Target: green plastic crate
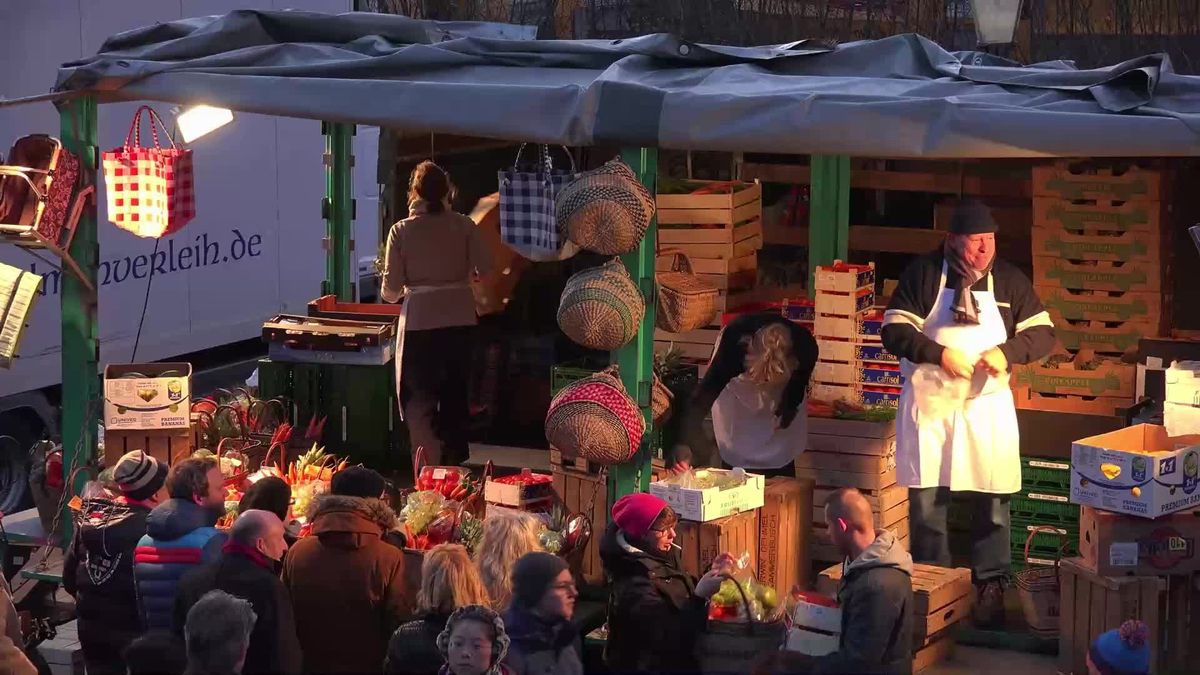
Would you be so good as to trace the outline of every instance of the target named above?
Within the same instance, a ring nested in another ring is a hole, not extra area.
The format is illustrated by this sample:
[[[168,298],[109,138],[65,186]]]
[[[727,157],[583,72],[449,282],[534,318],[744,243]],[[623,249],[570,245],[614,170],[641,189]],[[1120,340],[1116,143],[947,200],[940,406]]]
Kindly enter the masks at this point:
[[[1046,492],[1051,494],[1068,495],[1070,490],[1071,472],[1070,461],[1050,458],[1021,457],[1022,492]]]
[[[587,377],[602,369],[605,366],[592,364],[586,358],[568,363],[553,365],[551,375],[551,394],[555,395],[569,384]]]
[[[1053,524],[1078,524],[1080,515],[1080,506],[1060,499],[1047,499],[1031,498],[1025,495],[1039,493],[1021,493],[1023,496],[1013,496],[1010,502],[1010,513],[1014,519],[1024,519]]]

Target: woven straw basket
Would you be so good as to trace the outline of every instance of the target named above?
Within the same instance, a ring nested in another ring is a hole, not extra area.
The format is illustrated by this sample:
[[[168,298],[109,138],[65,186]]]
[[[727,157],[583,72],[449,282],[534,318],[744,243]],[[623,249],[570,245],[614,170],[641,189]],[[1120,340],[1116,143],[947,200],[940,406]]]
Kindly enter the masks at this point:
[[[657,375],[653,376],[651,406],[653,421],[656,426],[661,426],[670,418],[671,406],[673,399],[673,394]]]
[[[645,430],[645,421],[636,403],[627,394],[619,378],[616,365],[568,385],[552,399],[545,423],[546,437],[550,445],[569,457],[581,457],[598,464],[611,465],[626,462],[636,454]]]
[[[582,248],[604,255],[620,255],[634,251],[643,238],[656,209],[653,197],[630,168],[616,158],[597,169],[584,173],[560,192],[556,199],[556,221],[566,230],[568,238]]]
[[[710,325],[717,316],[717,302],[720,290],[714,285],[700,278],[693,273],[689,258],[679,250],[668,249],[660,252],[660,256],[673,255],[672,270],[656,274],[658,298],[656,325],[665,331],[679,333],[695,330]]]
[[[619,260],[614,259],[603,265],[577,273],[568,280],[561,297],[557,320],[562,331],[575,343],[588,348],[604,351],[612,351],[620,348],[636,337],[645,309],[645,303],[642,295]]]

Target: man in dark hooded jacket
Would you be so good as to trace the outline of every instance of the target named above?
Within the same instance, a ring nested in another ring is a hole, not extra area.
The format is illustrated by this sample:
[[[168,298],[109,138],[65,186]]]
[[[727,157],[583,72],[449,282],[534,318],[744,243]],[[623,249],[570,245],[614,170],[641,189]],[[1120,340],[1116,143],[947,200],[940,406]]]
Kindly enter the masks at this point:
[[[842,613],[839,647],[837,651],[814,659],[813,673],[908,675],[912,674],[912,636],[913,624],[912,559],[891,531],[876,531],[870,505],[859,491],[852,488],[842,488],[831,495],[825,505],[826,520],[833,543],[846,558],[838,598]]]
[[[223,476],[214,458],[189,458],[176,463],[170,470],[166,483],[169,499],[155,508],[147,517],[146,534],[139,542],[134,554],[135,570],[140,608],[146,630],[171,630],[174,604],[180,580],[187,571],[216,560],[227,537],[214,528],[224,511]]]

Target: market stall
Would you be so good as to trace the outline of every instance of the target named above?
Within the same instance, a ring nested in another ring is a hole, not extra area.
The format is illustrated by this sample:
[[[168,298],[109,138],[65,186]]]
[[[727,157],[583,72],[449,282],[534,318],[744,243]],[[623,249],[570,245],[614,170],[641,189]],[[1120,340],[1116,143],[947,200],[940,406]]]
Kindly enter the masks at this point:
[[[808,243],[811,272],[849,258],[854,239],[847,206],[854,179],[848,155],[916,159],[1196,156],[1200,143],[1187,100],[1200,82],[1174,73],[1156,56],[1100,71],[1071,71],[1061,65],[1025,70],[984,55],[953,55],[914,35],[837,47],[802,42],[775,47],[735,48],[691,44],[663,34],[609,43],[508,39],[499,26],[424,23],[399,17],[242,11],[201,21],[181,22],[165,43],[160,29],[149,28],[112,38],[96,56],[62,68],[57,86],[65,147],[82,159],[85,187],[97,183],[97,103],[138,100],[221,106],[241,111],[323,120],[327,143],[327,293],[351,302],[349,138],[355,124],[569,146],[625,147],[620,156],[653,200],[658,218],[648,217],[632,247],[620,250],[621,272],[644,308],[635,329],[612,345],[612,362],[643,430],[603,474],[561,457],[553,479],[568,507],[600,522],[618,496],[651,489],[652,456],[667,443],[655,437],[655,346],[664,360],[673,347],[702,362],[717,338],[720,314],[738,312],[734,297],[754,271],[766,228],[758,184],[670,185],[659,181],[658,148],[813,155],[806,173],[812,196]],[[785,593],[790,582],[808,580],[809,534],[824,490],[850,484],[869,492],[882,526],[900,529],[908,517],[885,458],[891,427],[860,408],[895,405],[895,371],[870,331],[878,280],[863,269],[835,266],[809,286],[814,300],[790,299],[778,308],[790,318],[813,323],[815,334],[831,340],[819,382],[834,400],[849,398],[862,419],[814,424],[808,455],[797,473],[811,481],[750,479],[745,502],[687,516],[682,526],[686,561],[703,571],[718,551],[744,548],[755,574]],[[63,279],[63,437],[67,475],[91,456],[101,400],[96,328],[97,210],[94,202],[85,207],[66,252],[81,272]],[[704,287],[713,313],[705,323],[674,331],[659,329],[656,273],[681,272],[673,252],[681,252]],[[601,579],[591,553],[581,564],[586,578]],[[267,56],[281,48],[295,56],[284,65]],[[239,50],[227,52],[225,40],[235,34]],[[719,486],[700,484],[687,488],[701,492]],[[873,231],[903,239],[910,233]]]

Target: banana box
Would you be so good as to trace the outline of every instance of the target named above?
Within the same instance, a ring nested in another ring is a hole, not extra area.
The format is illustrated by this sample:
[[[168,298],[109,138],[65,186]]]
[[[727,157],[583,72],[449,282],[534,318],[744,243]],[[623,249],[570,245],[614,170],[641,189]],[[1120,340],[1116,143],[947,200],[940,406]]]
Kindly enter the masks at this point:
[[[840,638],[842,610],[833,598],[813,592],[802,592],[793,598],[795,605],[791,610],[792,627],[789,629],[785,649],[813,656],[822,656],[838,650]]]
[[[107,430],[133,430],[188,429],[190,425],[191,365],[187,363],[174,363],[165,362],[150,364],[111,364],[106,366],[104,376],[104,425]]]
[[[1072,479],[1069,498],[1074,503],[1107,511],[1151,519],[1200,506],[1200,435],[1169,436],[1164,426],[1142,424],[1075,441],[1072,446]]]

